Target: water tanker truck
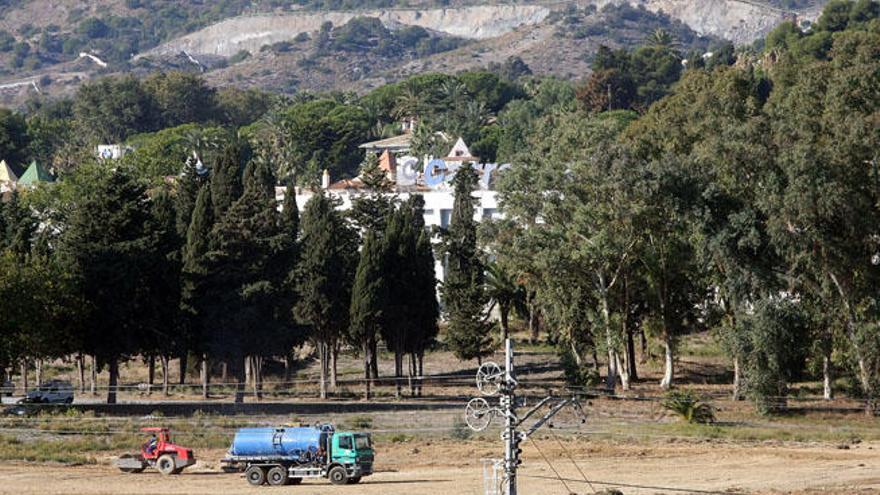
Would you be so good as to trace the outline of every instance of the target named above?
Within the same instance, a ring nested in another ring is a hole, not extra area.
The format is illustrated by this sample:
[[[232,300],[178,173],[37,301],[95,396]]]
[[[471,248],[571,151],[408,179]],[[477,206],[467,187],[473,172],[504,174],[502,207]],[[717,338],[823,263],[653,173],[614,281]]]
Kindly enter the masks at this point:
[[[242,428],[237,431],[227,455],[221,462],[227,470],[244,471],[244,477],[251,485],[258,486],[265,484],[276,486],[301,483],[304,478],[325,478],[338,485],[358,483],[363,477],[372,474],[374,454],[369,433],[335,431],[331,424],[306,427],[272,427]]]

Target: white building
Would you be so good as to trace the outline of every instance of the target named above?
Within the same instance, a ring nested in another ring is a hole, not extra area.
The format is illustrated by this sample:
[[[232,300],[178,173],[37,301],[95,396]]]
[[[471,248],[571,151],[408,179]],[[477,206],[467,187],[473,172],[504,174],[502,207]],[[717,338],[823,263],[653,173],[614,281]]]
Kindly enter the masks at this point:
[[[409,155],[409,133],[404,135],[361,145],[366,152],[380,154],[380,167],[394,185],[394,194],[403,201],[413,194],[421,194],[425,203],[424,221],[427,227],[447,228],[451,217],[454,201],[451,179],[462,164],[471,163],[480,177],[479,188],[472,194],[477,200],[474,216],[475,220],[495,219],[500,217],[494,185],[497,172],[510,165],[487,164],[479,163],[479,158],[472,156],[464,141],[459,138],[452,147],[447,157],[438,159],[427,157],[422,160]],[[351,209],[353,199],[370,193],[359,178],[332,182],[326,172],[322,186],[327,193],[341,200],[341,210]],[[297,190],[297,205],[302,210],[314,193],[309,190]],[[438,280],[443,280],[445,274],[441,260],[437,260],[435,268]],[[279,200],[283,200],[284,188],[278,188],[277,193]]]

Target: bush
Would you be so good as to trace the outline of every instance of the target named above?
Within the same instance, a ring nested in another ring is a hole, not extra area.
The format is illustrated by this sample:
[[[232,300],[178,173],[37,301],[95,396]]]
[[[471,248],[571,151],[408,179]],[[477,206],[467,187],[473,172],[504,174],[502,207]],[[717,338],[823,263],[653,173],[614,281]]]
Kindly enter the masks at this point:
[[[599,381],[599,375],[595,368],[584,363],[579,366],[570,351],[564,350],[560,357],[560,362],[565,380],[568,385],[576,387],[585,387],[587,388],[595,386]]]
[[[454,439],[461,440],[465,440],[471,437],[473,433],[471,429],[464,420],[457,416],[453,421],[451,434],[449,435]]]
[[[687,390],[685,391],[671,391],[667,393],[661,404],[663,408],[675,413],[684,419],[691,423],[710,423],[715,421],[714,409],[710,404],[704,401],[692,391]]]
[[[233,55],[228,59],[228,64],[233,65],[245,60],[251,56],[250,52],[246,50],[241,50]]]
[[[352,419],[351,424],[353,428],[358,429],[368,429],[372,427],[373,421],[371,417],[367,416],[357,416]]]

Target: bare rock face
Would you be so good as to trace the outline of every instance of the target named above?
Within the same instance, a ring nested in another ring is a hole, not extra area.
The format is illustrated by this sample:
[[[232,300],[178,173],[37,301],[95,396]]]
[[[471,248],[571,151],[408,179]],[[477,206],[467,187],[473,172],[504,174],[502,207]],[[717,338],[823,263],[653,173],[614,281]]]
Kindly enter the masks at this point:
[[[139,56],[166,55],[181,52],[216,55],[228,57],[244,50],[255,53],[263,46],[292,39],[299,33],[316,31],[327,21],[338,27],[356,16],[377,17],[389,26],[412,25],[468,39],[486,39],[500,37],[521,27],[539,25],[550,15],[553,9],[563,9],[569,5],[584,6],[591,4],[601,8],[609,4],[629,3],[654,12],[663,12],[687,24],[700,35],[712,35],[730,40],[737,44],[747,44],[765,35],[785,19],[816,19],[819,11],[794,13],[774,8],[755,0],[576,0],[566,3],[556,3],[551,7],[539,4],[487,5],[440,9],[398,9],[333,12],[303,12],[283,14],[264,14],[241,16],[228,19],[160,46]]]
[[[145,54],[162,55],[184,51],[192,53],[230,56],[242,50],[257,52],[261,46],[290,40],[300,33],[318,31],[322,24],[329,21],[335,26],[343,25],[355,16],[377,17],[388,25],[412,25],[468,39],[483,39],[497,37],[509,32],[520,26],[540,23],[551,13],[549,8],[538,5],[503,5],[499,6],[475,6],[459,8],[416,10],[409,9],[354,12],[307,12],[278,15],[273,14],[241,16],[226,20],[158,47]]]

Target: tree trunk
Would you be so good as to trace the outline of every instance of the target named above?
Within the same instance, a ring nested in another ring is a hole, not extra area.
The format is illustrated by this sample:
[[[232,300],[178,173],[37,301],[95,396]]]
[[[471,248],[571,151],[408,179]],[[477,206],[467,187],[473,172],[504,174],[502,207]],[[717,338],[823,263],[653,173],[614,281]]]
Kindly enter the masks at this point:
[[[500,318],[502,334],[502,342],[508,338],[509,333],[508,318],[509,318],[510,306],[508,303],[499,305]]]
[[[77,371],[79,379],[79,393],[84,395],[85,391],[85,365],[83,353],[79,352],[76,357]]]
[[[409,353],[409,379],[410,393],[411,397],[415,397],[416,393],[416,381],[415,377],[417,376],[416,361],[416,355],[413,351],[413,353]]]
[[[225,360],[221,362],[221,383],[224,387],[225,386],[229,383],[229,373],[228,364]]]
[[[202,395],[202,399],[208,399],[210,396],[209,384],[210,382],[210,365],[207,354],[203,354],[201,361],[201,373]]]
[[[240,404],[244,402],[244,398],[246,391],[246,378],[245,374],[247,357],[241,356],[235,359],[234,357],[233,372],[236,378],[234,401],[235,404]]]
[[[661,388],[668,391],[672,386],[674,375],[674,344],[672,336],[666,331],[664,337],[664,351],[665,359],[664,374],[660,384]]]
[[[628,325],[625,329],[626,340],[625,353],[625,360],[627,372],[630,380],[637,380],[638,376],[635,353],[634,337],[632,328]]]
[[[741,360],[739,354],[734,357],[734,368],[733,389],[732,400],[737,401],[742,400],[742,379]]]
[[[163,395],[168,396],[170,391],[169,386],[169,377],[170,371],[169,360],[169,356],[166,354],[162,354],[160,357],[160,361],[163,375],[162,386]]]
[[[43,360],[39,358],[34,360],[35,368],[35,374],[36,386],[38,387],[42,386],[43,382]]]
[[[292,374],[293,360],[292,352],[288,351],[285,355],[284,360],[284,375],[283,386],[286,392],[288,388],[289,388]]]
[[[378,342],[373,338],[371,351],[372,359],[370,366],[371,366],[371,376],[374,380],[379,378],[378,365]]]
[[[263,399],[263,356],[254,356],[255,365],[253,371],[254,371],[255,381],[255,395],[257,400],[260,401]]]
[[[625,391],[629,391],[631,388],[631,383],[629,374],[627,369],[626,364],[621,362],[621,357],[619,353],[615,352],[615,358],[617,362],[616,366],[621,380],[622,388]]]
[[[156,370],[155,361],[155,356],[151,355],[148,358],[148,379],[147,394],[151,395],[153,387],[155,380],[155,368]]]
[[[619,369],[618,370],[619,358],[614,343],[610,321],[610,312],[608,303],[607,292],[603,290],[600,295],[601,301],[601,306],[603,322],[605,329],[606,342],[608,349],[608,372],[606,378],[606,389],[613,391],[616,386]],[[604,278],[602,282],[604,287]]]
[[[644,329],[640,328],[639,331],[640,351],[640,355],[639,364],[646,364],[648,360],[649,354],[647,339],[645,334]]]
[[[329,359],[327,349],[327,342],[321,342],[317,344],[320,364],[320,399],[327,399],[327,379],[329,364]]]
[[[92,355],[90,362],[90,394],[94,396],[97,392],[97,376],[98,372],[97,367],[96,356]]]
[[[823,356],[823,396],[824,400],[833,400],[833,395],[832,380],[833,382],[832,374],[831,353],[826,350]]]
[[[363,347],[364,355],[364,383],[365,387],[364,396],[365,400],[371,400],[371,387],[372,383],[371,370],[371,343],[369,340],[364,343]]]
[[[402,386],[401,382],[402,370],[402,363],[403,359],[402,354],[399,350],[395,350],[395,397],[400,399],[402,395]]]
[[[337,344],[333,343],[330,347],[330,363],[331,367],[330,372],[330,386],[334,393],[337,392],[337,367],[338,353],[339,349]]]
[[[529,305],[529,322],[530,340],[532,344],[536,344],[538,342],[540,334],[540,314],[536,307],[536,304],[533,296],[531,301]]]
[[[420,351],[418,355],[418,396],[421,397],[422,395],[422,388],[424,375],[423,373],[424,355],[424,351]]]
[[[28,391],[29,387],[28,374],[28,363],[26,358],[22,359],[20,367],[22,380],[23,394],[26,395]]]
[[[114,357],[110,359],[108,364],[109,372],[108,390],[107,399],[107,404],[117,404],[117,387],[119,370],[118,367],[118,359]]]
[[[187,372],[188,364],[188,352],[183,352],[179,357],[179,372],[178,385],[184,385],[186,381]]]

